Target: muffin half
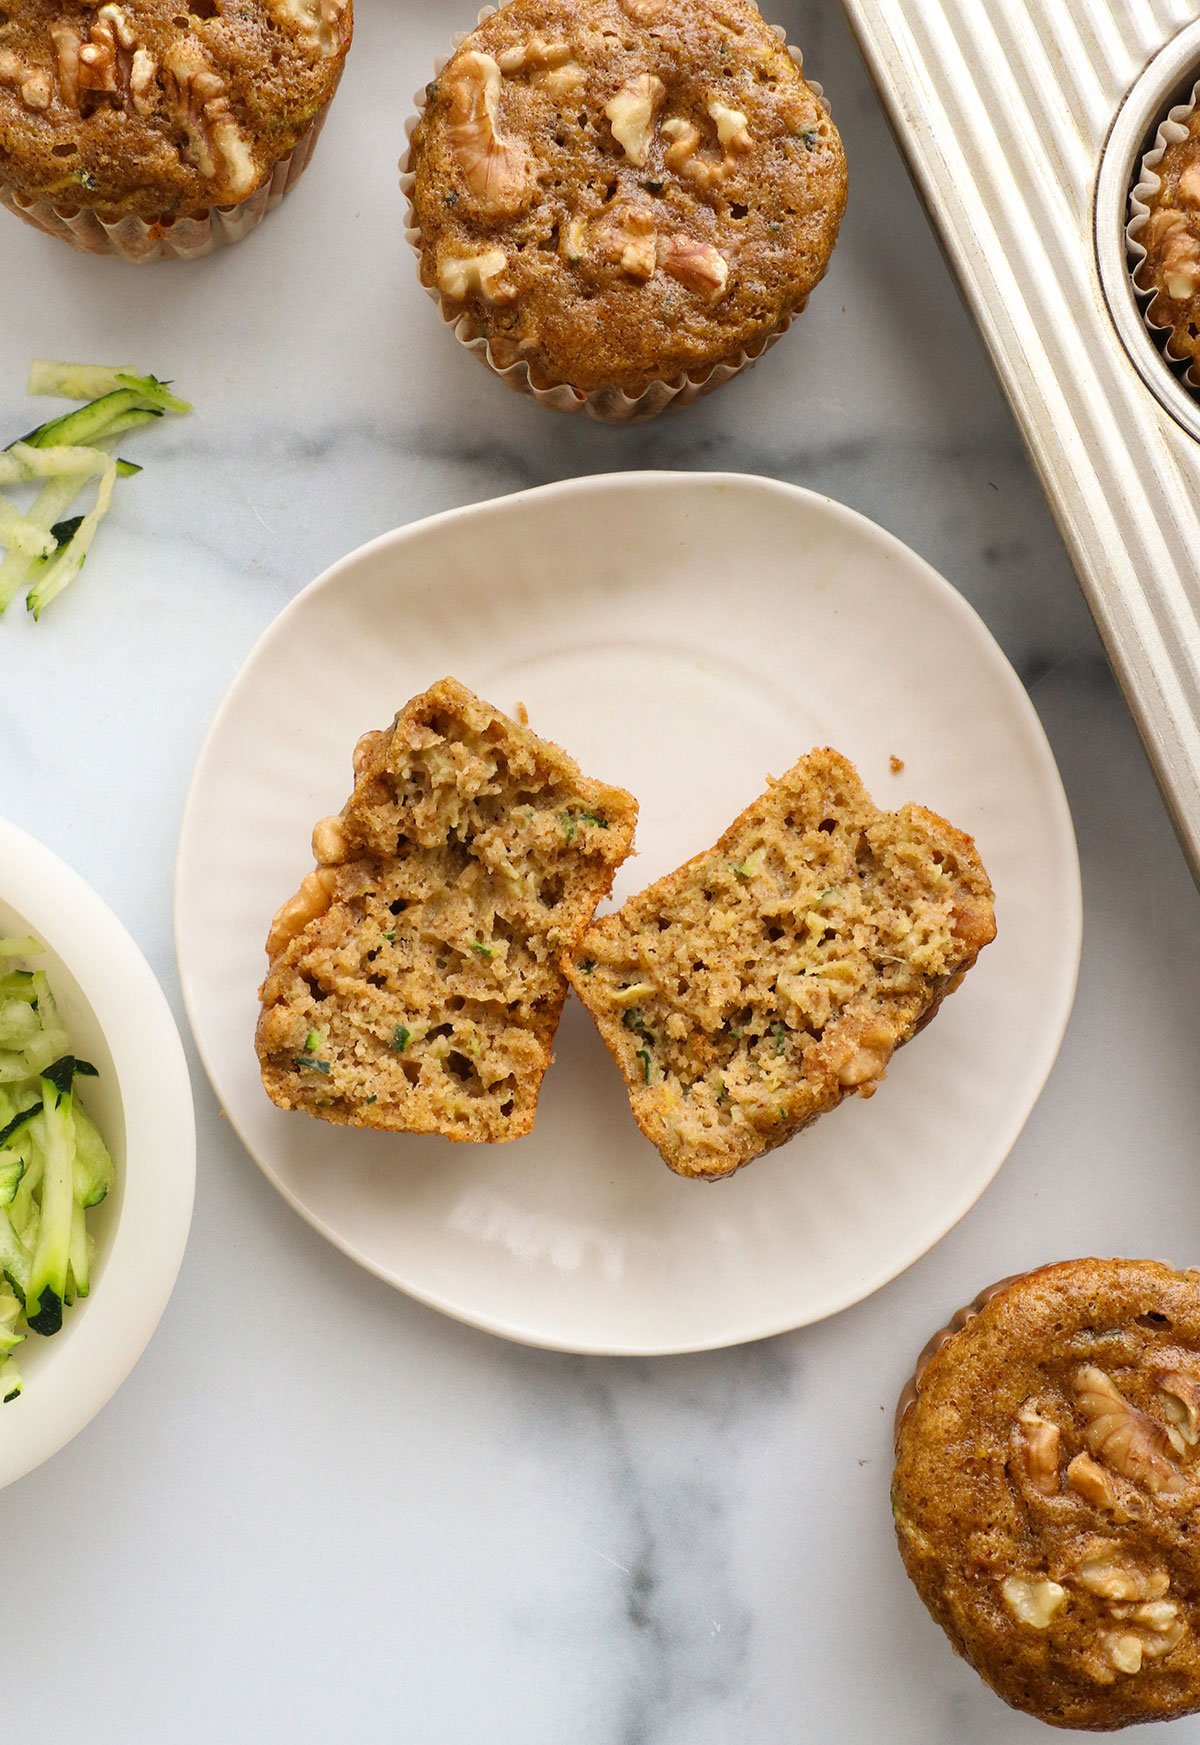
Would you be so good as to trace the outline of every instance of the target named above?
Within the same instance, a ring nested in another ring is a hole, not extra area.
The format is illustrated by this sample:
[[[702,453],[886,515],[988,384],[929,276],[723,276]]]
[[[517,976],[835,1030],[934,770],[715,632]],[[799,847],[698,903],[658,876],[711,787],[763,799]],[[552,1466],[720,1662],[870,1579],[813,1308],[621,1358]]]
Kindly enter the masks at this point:
[[[672,1170],[693,1178],[721,1178],[789,1139],[851,1094],[873,1095],[894,1052],[930,1020],[996,933],[991,887],[971,838],[924,808],[908,805],[891,814],[875,807],[849,760],[826,748],[804,757],[734,821],[714,846],[591,925],[566,960],[566,972],[625,1078],[635,1119]]]
[[[318,865],[272,922],[257,1041],[264,1086],[277,1105],[341,1123],[487,1142],[517,1138],[530,1130],[568,985],[557,958],[577,940],[631,848],[637,807],[625,791],[586,779],[566,752],[502,715],[450,678],[408,703],[387,731],[366,734],[355,751],[355,790],[340,815],[317,824],[312,843]]]
[[[646,415],[727,379],[784,330],[826,270],[845,202],[846,172],[841,142],[823,100],[750,0],[512,0],[468,35],[430,86],[412,137],[406,178],[423,283],[465,340],[512,384],[558,405],[612,418]]]
[[[352,0],[126,0],[94,6],[79,0],[28,0],[0,10],[0,202],[30,223],[89,252],[118,254],[127,259],[190,258],[242,236],[282,199],[304,169],[341,73],[352,30]]]

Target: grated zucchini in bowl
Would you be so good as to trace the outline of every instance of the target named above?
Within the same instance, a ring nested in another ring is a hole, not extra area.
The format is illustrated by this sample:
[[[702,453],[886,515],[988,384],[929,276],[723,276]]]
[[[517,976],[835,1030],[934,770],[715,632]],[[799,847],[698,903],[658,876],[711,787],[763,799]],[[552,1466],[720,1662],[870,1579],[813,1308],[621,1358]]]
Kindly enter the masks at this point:
[[[25,967],[25,961],[40,954],[40,944],[32,938],[0,938],[0,1402],[12,1401],[23,1389],[12,1353],[30,1332],[50,1337],[62,1329],[64,1307],[89,1294],[93,1242],[87,1228],[87,1212],[105,1199],[115,1181],[115,1167],[104,1140],[75,1095],[75,1079],[96,1075],[96,1067],[74,1056],[45,972]]]

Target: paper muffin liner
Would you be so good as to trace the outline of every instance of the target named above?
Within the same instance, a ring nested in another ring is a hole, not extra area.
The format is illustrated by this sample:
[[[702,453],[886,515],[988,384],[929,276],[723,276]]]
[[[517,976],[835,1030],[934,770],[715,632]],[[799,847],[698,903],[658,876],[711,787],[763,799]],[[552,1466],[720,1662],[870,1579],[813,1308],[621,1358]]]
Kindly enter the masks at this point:
[[[652,382],[634,395],[616,386],[586,392],[564,383],[541,387],[534,382],[528,365],[523,359],[504,365],[493,356],[488,335],[470,313],[449,309],[436,287],[425,285],[421,286],[438,306],[441,317],[459,342],[514,391],[533,397],[538,403],[562,412],[584,412],[597,421],[616,424],[643,422],[668,409],[686,406],[727,382],[757,360],[783,336],[807,304],[807,298],[780,320],[776,327],[732,358]],[[400,185],[407,202],[406,236],[421,261],[422,237],[412,197],[416,177],[411,167],[411,140],[427,101],[424,87],[413,97],[417,112],[406,124],[407,148],[400,162]],[[435,60],[433,76],[436,80],[455,51],[472,32],[460,31],[452,38],[449,52]],[[771,26],[797,66],[802,68],[802,55],[787,43],[784,27]],[[476,17],[479,25],[509,2],[501,0],[501,5],[485,5]],[[823,88],[810,79],[808,85],[823,103]]]
[[[1200,81],[1196,82],[1187,100],[1171,108],[1158,129],[1153,146],[1142,158],[1137,179],[1129,195],[1129,217],[1125,233],[1132,285],[1146,325],[1160,351],[1177,376],[1192,390],[1200,393],[1200,379],[1197,362],[1187,355],[1181,356],[1172,348],[1173,328],[1155,322],[1153,310],[1158,294],[1157,288],[1141,283],[1141,273],[1149,255],[1140,238],[1150,216],[1150,202],[1161,190],[1161,179],[1157,171],[1169,146],[1179,143],[1188,136],[1187,124],[1200,102]]]
[[[29,199],[0,181],[0,205],[36,228],[90,254],[114,256],[135,263],[195,259],[240,241],[277,207],[298,182],[308,164],[327,115],[332,97],[304,132],[290,154],[276,163],[269,179],[249,197],[237,204],[198,209],[172,221],[148,222],[132,214],[115,221],[104,221],[90,210]]]

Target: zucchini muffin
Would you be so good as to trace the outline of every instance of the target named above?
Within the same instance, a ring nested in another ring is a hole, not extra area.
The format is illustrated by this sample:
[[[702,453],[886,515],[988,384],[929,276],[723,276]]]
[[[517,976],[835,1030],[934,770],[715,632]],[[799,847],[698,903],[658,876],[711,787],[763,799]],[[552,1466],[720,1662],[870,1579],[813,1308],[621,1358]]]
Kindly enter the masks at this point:
[[[317,867],[276,915],[267,944],[270,966],[261,990],[257,1045],[265,1089],[278,1105],[349,1125],[438,1134],[458,1141],[505,1141],[529,1132],[568,985],[557,959],[580,935],[632,847],[637,803],[625,791],[586,779],[567,753],[504,717],[451,678],[408,703],[386,731],[368,733],[355,748],[355,790],[340,815],[317,824],[312,841]]]
[[[303,171],[339,80],[352,32],[352,0],[124,0],[98,5],[81,0],[27,0],[0,9],[0,202],[32,224],[89,252],[114,253],[128,259],[191,258],[242,236],[281,200]]]
[[[1085,1259],[1049,1266],[992,1287],[927,1347],[898,1412],[893,1508],[901,1554],[919,1594],[954,1646],[1006,1702],[1056,1726],[1103,1730],[1200,1711],[1200,1549],[1194,1529],[1200,1497],[1200,1276],[1151,1261]]]
[[[1128,229],[1132,251],[1143,255],[1134,274],[1135,287],[1148,302],[1145,319],[1165,343],[1169,357],[1194,369],[1200,354],[1200,111],[1191,106],[1173,111],[1144,162],[1131,204],[1136,217]]]
[[[567,973],[625,1078],[635,1119],[671,1169],[687,1177],[721,1178],[789,1139],[852,1092],[873,1095],[894,1051],[926,1024],[996,933],[990,884],[971,838],[927,810],[910,804],[891,814],[875,807],[849,761],[827,748],[811,752],[740,815],[714,846],[591,926],[565,961]]]
[[[750,0],[512,0],[468,35],[430,86],[412,136],[405,177],[422,281],[459,335],[511,384],[557,406],[616,419],[648,415],[726,380],[785,330],[827,268],[845,202],[846,171],[841,142],[820,94]]]

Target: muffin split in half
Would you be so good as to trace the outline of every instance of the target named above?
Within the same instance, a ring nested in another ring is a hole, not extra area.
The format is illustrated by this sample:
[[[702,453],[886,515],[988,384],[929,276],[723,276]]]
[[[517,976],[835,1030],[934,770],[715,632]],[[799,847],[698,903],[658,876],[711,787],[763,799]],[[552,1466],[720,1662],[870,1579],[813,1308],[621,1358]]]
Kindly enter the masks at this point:
[[[312,842],[318,865],[272,923],[257,1040],[264,1085],[276,1104],[338,1122],[480,1141],[510,1140],[529,1132],[567,987],[559,959],[577,940],[631,848],[637,805],[625,791],[586,779],[566,753],[500,714],[450,678],[408,703],[389,730],[366,735],[355,750],[355,790],[342,813],[317,825]]]
[[[801,760],[736,820],[713,847],[591,926],[565,961],[566,971],[626,1079],[635,1119],[672,1169],[690,1177],[723,1177],[792,1136],[853,1091],[870,1096],[895,1050],[925,1024],[995,934],[991,887],[971,838],[917,805],[886,813],[874,806],[850,763],[834,751],[818,750]]]

